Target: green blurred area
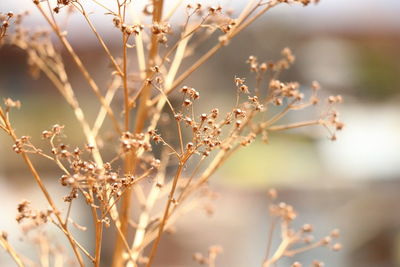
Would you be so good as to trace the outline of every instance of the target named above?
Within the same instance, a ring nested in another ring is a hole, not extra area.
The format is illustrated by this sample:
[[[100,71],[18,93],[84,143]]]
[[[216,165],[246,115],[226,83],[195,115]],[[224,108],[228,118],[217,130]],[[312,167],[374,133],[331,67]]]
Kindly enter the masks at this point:
[[[358,76],[359,83],[355,86],[357,97],[366,98],[371,101],[384,101],[399,95],[400,83],[399,72],[400,74],[400,55],[398,52],[399,42],[390,43],[384,42],[375,44],[370,42],[366,44],[360,45],[356,72]]]
[[[219,180],[236,186],[258,188],[280,185],[288,185],[302,183],[309,183],[316,179],[321,171],[321,163],[318,158],[313,141],[301,135],[285,135],[281,136],[271,136],[270,144],[264,144],[259,141],[248,147],[239,151],[221,167]]]

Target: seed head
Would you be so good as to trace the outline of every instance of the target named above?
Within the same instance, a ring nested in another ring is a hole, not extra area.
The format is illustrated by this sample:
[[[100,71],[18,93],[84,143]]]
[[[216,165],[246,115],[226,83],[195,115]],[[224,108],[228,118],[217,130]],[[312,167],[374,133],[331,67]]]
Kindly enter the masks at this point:
[[[192,101],[188,99],[185,99],[183,103],[183,106],[187,107],[191,105],[192,105]]]
[[[340,230],[339,229],[335,229],[331,231],[330,236],[333,238],[338,238],[340,235]]]
[[[342,249],[342,245],[340,243],[336,243],[332,246],[332,250],[335,251],[340,251]]]
[[[274,188],[272,188],[268,190],[268,196],[270,200],[274,200],[278,197],[278,193],[276,189]]]
[[[303,224],[302,230],[303,232],[308,233],[312,232],[313,230],[313,228],[311,224],[305,224],[304,226]]]
[[[242,93],[248,94],[249,92],[248,86],[243,84],[243,86],[242,84],[239,88]]]

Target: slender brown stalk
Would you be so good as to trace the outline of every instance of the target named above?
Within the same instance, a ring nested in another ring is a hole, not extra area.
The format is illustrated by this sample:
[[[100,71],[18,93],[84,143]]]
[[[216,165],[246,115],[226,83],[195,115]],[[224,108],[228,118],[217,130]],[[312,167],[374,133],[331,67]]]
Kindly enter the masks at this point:
[[[166,169],[168,165],[169,159],[169,154],[165,148],[163,151],[161,160],[162,164],[161,168],[160,168],[156,178],[158,183],[153,183],[147,198],[145,206],[142,213],[140,215],[134,240],[131,247],[132,253],[132,261],[128,263],[128,267],[134,266],[140,255],[141,249],[149,222],[151,217],[150,218],[150,213],[158,198],[161,190],[157,184],[164,184],[165,180],[166,173]]]
[[[98,98],[100,102],[105,108],[112,121],[115,128],[118,133],[121,133],[120,127],[118,122],[111,108],[107,104],[103,96],[102,96],[99,88],[74,50],[63,33],[61,31],[55,23],[53,23],[49,17],[43,9],[40,4],[36,5],[41,13],[55,33],[74,61],[90,86],[95,94]]]
[[[265,259],[264,261],[268,260],[270,254],[273,238],[273,234],[278,221],[278,218],[274,218],[270,224],[268,233],[268,237],[266,253]]]
[[[101,253],[102,243],[103,229],[103,225],[102,221],[97,219],[96,221],[95,219],[95,239],[96,237],[95,246],[95,250],[94,265],[95,267],[99,267],[101,262]]]
[[[279,131],[291,129],[303,127],[314,125],[319,125],[323,124],[323,121],[321,120],[313,120],[311,121],[307,121],[296,123],[285,125],[279,125],[268,127],[268,131]]]
[[[150,83],[145,82],[140,91],[140,103],[137,112],[135,123],[135,133],[139,133],[143,131],[148,114],[148,104],[147,102],[150,97],[151,87]],[[123,196],[120,212],[121,224],[121,228],[122,235],[127,236],[128,230],[128,225],[131,203],[131,199],[132,189],[128,189]],[[158,42],[156,34],[152,34],[151,42],[146,73],[146,79],[151,77],[152,73],[151,69],[155,63],[155,61],[158,51]],[[121,266],[123,260],[121,256],[123,250],[123,246],[121,238],[117,238],[116,245],[115,244],[113,266],[116,267]],[[153,24],[158,24],[161,20],[163,5],[163,0],[153,0]],[[135,164],[137,159],[135,153],[131,152],[125,158],[125,173],[134,173]],[[128,113],[129,111],[129,100],[127,94],[125,101],[128,101]],[[140,190],[138,187],[136,190]]]
[[[103,39],[98,32],[89,18],[88,15],[81,4],[78,1],[77,4],[79,4],[80,8],[78,7],[75,8],[83,15],[89,26],[95,35],[100,44],[103,48],[114,67],[120,76],[124,75],[120,67],[116,61],[114,57],[111,53],[111,52],[105,43]]]
[[[173,181],[172,187],[171,189],[168,197],[166,206],[164,210],[164,213],[158,228],[158,233],[157,237],[154,242],[149,255],[149,259],[147,265],[146,263],[146,267],[151,267],[152,264],[158,248],[161,238],[162,234],[164,230],[167,219],[169,215],[169,211],[172,203],[174,199],[174,195],[177,185],[178,181],[180,177],[185,164],[185,162],[180,162],[174,178]]]
[[[272,257],[265,261],[262,266],[264,267],[268,267],[272,266],[272,264],[276,263],[284,254],[285,252],[289,247],[292,243],[292,240],[289,238],[285,238],[281,243],[278,248],[275,252]]]
[[[25,266],[21,258],[15,250],[9,243],[7,239],[2,235],[4,234],[0,232],[0,245],[5,249],[15,262],[18,267],[23,267]]]
[[[121,210],[119,213],[120,221],[120,225],[117,225],[118,230],[122,233],[116,237],[116,242],[114,250],[113,263],[113,267],[122,266],[124,261],[122,257],[122,253],[125,247],[124,240],[121,238],[127,236],[128,231],[128,227],[130,203],[130,195],[131,189],[127,189],[125,193],[122,198],[122,203]],[[129,91],[127,77],[127,44],[128,36],[123,32],[123,77],[124,99],[125,121],[125,131],[129,132],[130,124],[130,114]],[[132,160],[134,152],[130,151],[125,155],[124,165],[124,169],[126,174],[133,174],[133,164]]]

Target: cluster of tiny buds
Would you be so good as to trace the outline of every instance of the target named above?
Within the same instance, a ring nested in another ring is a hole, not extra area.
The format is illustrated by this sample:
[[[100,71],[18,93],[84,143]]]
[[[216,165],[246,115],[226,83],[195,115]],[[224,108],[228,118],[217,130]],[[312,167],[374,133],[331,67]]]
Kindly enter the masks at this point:
[[[167,43],[168,39],[166,35],[171,33],[172,32],[172,28],[170,24],[165,22],[166,23],[155,23],[151,26],[151,30],[152,34],[157,36],[157,39],[159,43],[163,44]]]
[[[104,197],[104,191],[109,187],[106,185],[110,185],[111,193],[113,195],[119,196],[123,194],[123,189],[131,185],[136,181],[134,176],[130,175],[125,175],[121,177],[116,172],[112,171],[111,164],[107,162],[100,166],[93,162],[82,160],[80,156],[81,150],[77,147],[72,154],[76,156],[74,157],[70,157],[70,167],[73,173],[62,175],[59,181],[62,186],[70,187],[71,189],[70,193],[64,197],[64,202],[70,202],[78,197],[78,190],[81,190],[83,195],[89,203],[93,203],[93,198],[84,190],[90,187],[93,192],[95,197],[100,201],[107,201]],[[150,170],[158,168],[160,165],[160,161],[151,157],[149,160]],[[134,135],[124,133],[124,137],[131,140]],[[68,156],[72,155],[68,151]],[[66,150],[66,146],[62,145]]]
[[[310,101],[312,105],[317,105],[319,102],[320,101],[318,97],[317,98],[317,93],[321,88],[320,84],[316,81],[313,81],[311,85],[311,88],[313,92],[312,96],[310,97]]]
[[[286,48],[283,49],[281,53],[282,53],[282,54],[290,64],[294,63],[295,59],[295,57],[290,49],[286,47]]]
[[[208,264],[208,258],[204,257],[201,253],[197,252],[198,253],[194,253],[193,256],[193,260],[202,265]]]
[[[122,135],[120,140],[122,149],[124,152],[128,152],[132,150],[136,150],[142,148],[146,151],[151,151],[151,145],[147,140],[146,142],[145,134],[143,133],[139,133],[135,134],[128,132],[124,132]]]
[[[210,15],[214,15],[219,14],[222,12],[222,8],[219,4],[218,6],[212,6],[208,7],[208,11]]]
[[[334,127],[334,131],[331,135],[331,140],[334,141],[337,139],[335,132],[337,131],[341,131],[344,128],[345,124],[339,120],[339,113],[335,110],[333,110],[329,112],[327,122],[330,125]]]
[[[11,12],[8,12],[4,17],[1,13],[0,15],[1,15],[0,19],[1,17],[2,22],[1,26],[5,28],[8,28],[9,26],[9,21],[14,15],[14,13],[10,11]]]
[[[184,94],[184,96],[185,96],[189,97],[184,100],[182,105],[185,107],[188,107],[192,105],[193,101],[199,99],[200,95],[200,93],[196,90],[193,88],[187,86],[183,86],[180,90],[180,92]]]
[[[303,5],[304,6],[306,6],[312,3],[316,4],[319,3],[320,0],[294,0],[294,2],[297,2]],[[279,3],[289,3],[290,0],[278,0]]]
[[[233,111],[235,118],[245,118],[246,116],[246,111],[243,110],[239,108],[234,109]]]
[[[249,94],[249,90],[248,86],[244,84],[245,80],[244,78],[235,77],[234,80],[236,86],[239,92],[246,94]]]
[[[151,30],[153,34],[157,35],[160,34],[166,34],[170,33],[172,29],[170,24],[168,23],[158,24],[160,23],[154,23],[152,26]]]
[[[335,129],[339,131],[343,129],[344,125],[344,123],[340,121],[339,120],[339,113],[336,111],[332,111],[331,119],[331,123],[335,126]]]
[[[199,3],[194,4],[196,5],[191,4],[187,4],[186,7],[188,10],[193,9],[198,10],[202,8],[202,5]]]
[[[332,244],[332,240],[335,239],[339,238],[340,234],[339,230],[337,229],[335,229],[331,231],[330,235],[327,236],[323,238],[319,241],[322,246],[330,246],[331,250],[336,251],[342,250],[341,249],[342,245],[340,243],[336,243]],[[313,232],[313,226],[310,224],[306,224],[302,226],[301,231],[303,233],[308,234]],[[304,242],[306,243],[310,243],[313,241],[313,237],[311,236],[307,236],[304,238]]]
[[[258,96],[249,96],[248,99],[253,106],[256,111],[263,111],[264,109],[264,105],[262,105],[259,101],[259,100]]]
[[[77,181],[79,180],[79,176],[76,174],[72,176],[64,175],[62,175],[60,179],[60,182],[62,186],[75,186]]]
[[[72,4],[72,0],[57,0],[57,5],[54,9],[53,7],[53,11],[57,14],[59,13],[61,8],[65,6],[68,6],[71,2]]]
[[[73,200],[78,198],[78,192],[76,188],[73,188],[68,195],[64,196],[63,198],[64,202],[72,202]]]
[[[11,11],[10,11],[6,13],[0,13],[0,45],[2,44],[3,40],[3,38],[7,36],[6,35],[8,30],[11,25],[11,23],[15,25],[20,25],[23,17],[29,14],[29,10],[21,13],[15,14]],[[15,27],[15,32],[19,32],[20,27]],[[20,101],[15,101],[18,102]]]
[[[44,130],[42,133],[42,138],[44,139],[48,139],[53,137],[54,136],[60,135],[64,127],[64,126],[56,124],[51,127],[51,130]]]
[[[222,247],[217,245],[212,245],[214,246],[210,246],[208,250],[208,257],[204,255],[201,253],[197,252],[193,254],[193,260],[202,265],[206,265],[210,264],[210,261],[214,259],[217,255],[222,253],[223,252],[223,248]]]
[[[192,142],[188,142],[186,145],[186,150],[191,151],[194,149],[194,144]]]
[[[153,158],[151,160],[150,166],[151,164],[151,167],[155,169],[159,169],[161,165],[161,161],[159,159]]]
[[[13,144],[12,148],[14,151],[15,152],[19,154],[19,153],[23,152],[23,146],[29,142],[30,137],[26,136],[22,136],[21,138],[16,139],[15,143]]]
[[[202,7],[203,7],[201,3],[197,3],[195,4],[187,4],[186,7],[186,13],[190,16],[194,14],[196,14],[200,16],[204,13],[203,12]]]
[[[22,201],[18,205],[17,209],[18,213],[16,217],[17,222],[20,223],[25,219],[30,219],[34,221],[36,225],[39,225],[47,222],[52,214],[53,214],[53,210],[52,209],[48,209],[44,211],[36,211],[32,210],[30,206],[30,202],[26,200]]]
[[[256,138],[256,134],[255,133],[251,133],[249,134],[245,137],[243,139],[241,142],[241,145],[244,147],[249,145],[253,142],[254,142]]]
[[[249,65],[250,67],[250,71],[258,73],[264,73],[268,70],[277,71],[284,70],[289,68],[291,64],[293,64],[295,60],[295,57],[292,52],[289,48],[284,48],[281,52],[284,58],[281,59],[276,62],[265,62],[259,63],[257,57],[253,56],[249,56],[248,60],[246,61]]]
[[[329,96],[328,99],[329,104],[339,104],[343,102],[343,97],[341,95],[338,95],[334,96]]]
[[[197,4],[187,4],[186,7],[187,13],[193,14],[196,13],[200,16],[201,16],[205,13],[210,16],[214,15],[218,15],[222,13],[222,6],[218,5],[219,6],[209,6],[205,8],[202,7],[204,6],[200,3],[195,3]]]
[[[275,91],[274,92],[274,96],[276,97],[274,103],[278,105],[282,105],[282,97],[293,98],[298,101],[302,100],[304,98],[304,94],[300,93],[299,88],[299,83],[295,82],[291,82],[285,83],[278,81],[280,80],[272,79],[269,84],[269,88],[270,88]],[[275,102],[278,101],[279,99],[279,102]]]
[[[250,68],[250,71],[258,73],[261,72],[261,73],[266,72],[269,68],[267,63],[263,62],[264,63],[259,63],[257,57],[256,57],[252,55],[247,59],[246,63],[249,64]]]
[[[67,5],[71,3],[73,1],[71,0],[57,0],[57,4],[62,5]]]
[[[275,216],[280,217],[284,220],[287,221],[293,221],[297,216],[297,214],[294,209],[293,206],[287,204],[283,202],[280,203],[276,205],[275,204],[270,206],[270,213]]]
[[[165,145],[165,142],[161,136],[161,135],[157,133],[157,131],[153,129],[154,130],[149,130],[148,133],[151,139],[156,143],[164,143]]]
[[[15,101],[10,98],[6,98],[4,101],[4,103],[7,108],[8,109],[13,108],[17,108],[18,110],[21,106],[21,102],[18,100]]]
[[[220,26],[220,28],[223,33],[228,33],[237,25],[237,21],[233,19],[230,19],[228,23],[225,24]]]
[[[187,151],[195,152],[196,153],[200,153],[204,156],[207,157],[213,149],[215,149],[221,146],[221,141],[218,139],[222,132],[221,126],[216,121],[217,118],[220,112],[217,108],[213,108],[209,113],[203,113],[198,116],[199,120],[186,116],[181,113],[177,113],[173,116],[177,122],[184,122],[187,126],[191,128],[193,133],[193,138],[192,142],[187,143],[186,146]],[[245,112],[237,108],[236,113],[237,118],[245,117]],[[183,92],[188,93],[190,92],[191,88],[184,87]],[[206,150],[201,153],[198,149],[202,147]],[[197,96],[196,91],[192,91],[192,95]],[[227,121],[222,126],[230,123],[227,118]],[[160,138],[156,136],[159,140]]]
[[[14,15],[15,14],[11,11],[8,12],[4,14],[0,13],[1,18],[4,19],[6,18],[4,17],[12,18]]]
[[[121,32],[122,32],[128,35],[134,34],[137,35],[144,29],[144,26],[140,24],[128,25],[124,23],[123,22],[120,17],[116,16],[113,19],[113,23],[115,27],[121,30]]]

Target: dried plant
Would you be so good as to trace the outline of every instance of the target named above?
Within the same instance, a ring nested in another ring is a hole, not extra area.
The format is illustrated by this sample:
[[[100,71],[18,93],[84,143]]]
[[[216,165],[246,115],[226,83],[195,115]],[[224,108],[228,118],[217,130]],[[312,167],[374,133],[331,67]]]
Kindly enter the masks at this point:
[[[196,3],[184,6],[184,25],[174,27],[169,22],[172,16],[179,12],[184,1],[177,1],[166,13],[163,0],[154,0],[146,6],[139,16],[135,1],[118,0],[105,3],[95,0],[60,0],[56,2],[33,0],[33,4],[48,23],[51,31],[35,31],[24,26],[23,19],[27,14],[14,15],[10,13],[3,15],[0,36],[1,43],[15,46],[25,51],[33,75],[45,74],[72,109],[87,143],[77,148],[64,144],[63,126],[57,124],[41,133],[48,146],[41,148],[32,143],[30,137],[17,135],[10,117],[10,109],[19,107],[22,103],[6,98],[0,113],[0,126],[13,142],[12,149],[21,156],[48,202],[49,210],[35,211],[26,200],[18,205],[17,222],[29,225],[29,231],[45,224],[53,224],[65,235],[80,266],[84,266],[88,258],[94,266],[100,266],[104,230],[115,228],[115,240],[113,266],[152,266],[162,237],[181,215],[197,205],[199,199],[215,197],[207,183],[214,172],[239,149],[247,146],[260,136],[267,143],[269,133],[318,124],[327,129],[333,141],[336,137],[335,132],[344,128],[333,106],[342,101],[341,95],[327,98],[325,111],[316,119],[280,125],[281,120],[291,111],[318,105],[320,85],[315,81],[310,87],[312,94],[306,98],[297,82],[282,82],[278,76],[295,62],[295,57],[287,47],[282,52],[282,58],[277,61],[263,62],[251,55],[246,62],[254,77],[234,77],[232,85],[232,109],[225,115],[217,108],[202,111],[200,96],[203,91],[184,85],[184,81],[210,58],[253,22],[273,7],[283,4],[301,4],[305,6],[317,0],[288,0],[250,1],[237,16],[220,6],[208,7]],[[111,63],[110,82],[106,87],[97,83],[68,40],[68,36],[56,18],[63,12],[68,17],[71,12],[79,12]],[[337,237],[337,230],[321,241],[312,243],[308,235],[312,227],[307,224],[297,232],[289,226],[297,214],[290,205],[282,203],[271,206],[271,213],[276,219],[271,228],[273,232],[278,222],[281,227],[282,242],[271,256],[269,244],[263,266],[271,266],[284,256],[289,256],[323,245],[329,246],[331,238]],[[95,121],[89,122],[66,72],[62,56],[52,43],[51,35],[55,36],[73,61],[101,105]],[[69,193],[63,198],[68,211],[63,215],[46,186],[39,172],[30,158],[34,156],[43,157],[58,166],[60,185],[69,189]],[[75,223],[71,217],[72,203],[82,198],[91,214],[95,234],[94,239],[95,249],[91,252],[84,248],[70,230],[71,225],[81,230],[86,228]],[[113,54],[92,21],[85,6],[89,2],[103,10],[112,27],[120,33],[121,54],[118,58]],[[111,121],[113,133],[109,142],[115,147],[115,155],[107,161],[102,154],[101,144],[106,131],[103,125],[106,120]],[[215,45],[184,70],[181,66],[183,61],[193,54],[192,50],[207,40],[214,40],[218,36]],[[207,257],[197,253],[193,258],[200,263],[215,267],[216,256],[223,251],[219,246],[211,246]],[[19,266],[30,265],[30,261],[20,256],[7,241],[7,234],[3,233],[0,240],[2,245]],[[166,114],[172,123],[168,130],[174,134],[166,135],[159,119]],[[48,246],[53,243],[43,235],[37,241],[40,246]],[[132,204],[135,200],[141,206],[136,218],[132,213]],[[55,249],[43,257],[62,258],[59,250]],[[274,115],[270,115],[272,106],[282,107]],[[299,248],[292,247],[303,242],[309,245]],[[335,244],[331,249],[338,250],[341,245]],[[128,233],[133,229],[135,233],[133,239]],[[166,167],[174,168],[173,176]],[[313,266],[323,266],[318,261]],[[118,103],[118,95],[124,100]],[[60,267],[66,263],[59,260]],[[302,266],[299,262],[292,266]]]

